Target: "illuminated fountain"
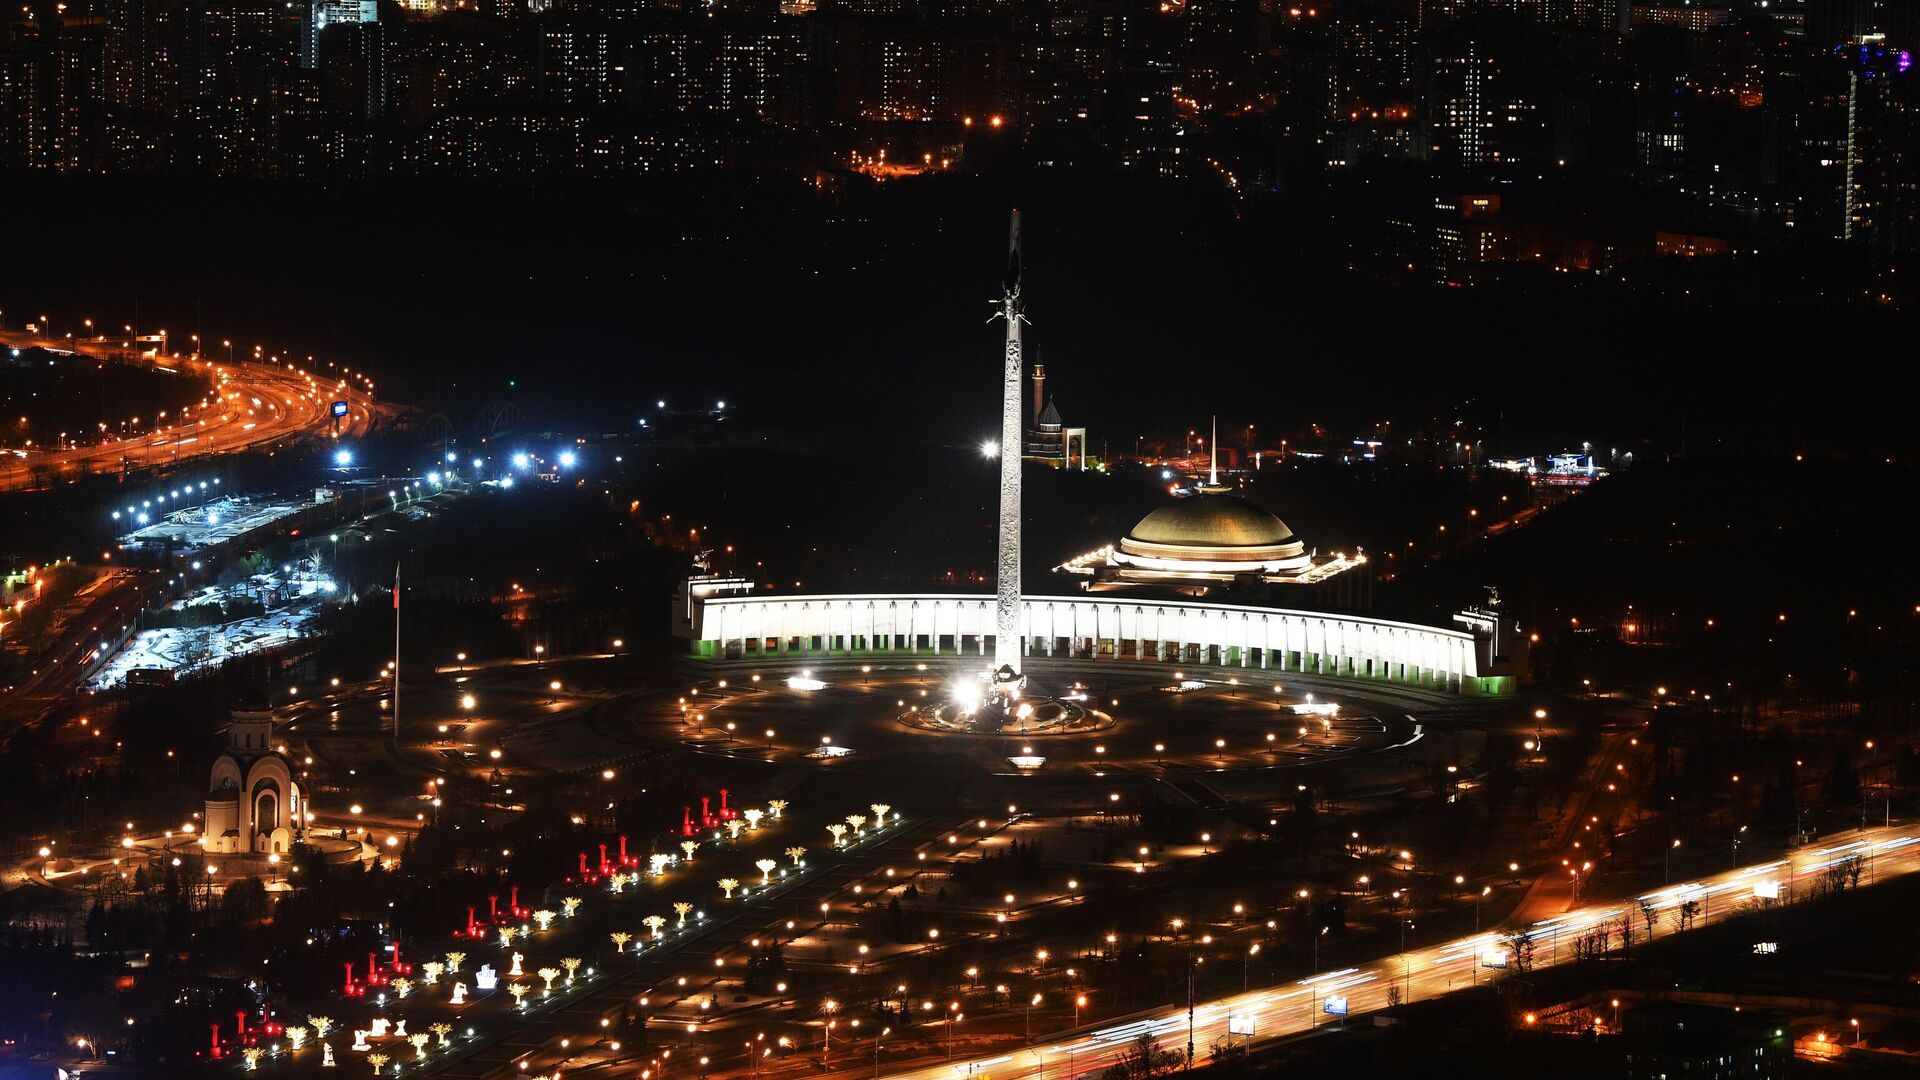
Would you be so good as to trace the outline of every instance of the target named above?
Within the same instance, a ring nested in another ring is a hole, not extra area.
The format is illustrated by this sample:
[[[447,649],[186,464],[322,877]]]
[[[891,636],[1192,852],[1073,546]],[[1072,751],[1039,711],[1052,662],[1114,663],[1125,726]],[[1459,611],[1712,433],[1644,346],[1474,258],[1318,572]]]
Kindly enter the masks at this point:
[[[1077,683],[1058,696],[1031,692],[1031,685],[1024,679],[1020,680],[1021,692],[1006,692],[1008,684],[984,672],[977,677],[957,676],[948,686],[946,700],[927,706],[911,705],[899,717],[905,725],[929,731],[959,734],[1010,734],[1041,736],[1092,733],[1111,728],[1114,717],[1089,705],[1086,690]]]

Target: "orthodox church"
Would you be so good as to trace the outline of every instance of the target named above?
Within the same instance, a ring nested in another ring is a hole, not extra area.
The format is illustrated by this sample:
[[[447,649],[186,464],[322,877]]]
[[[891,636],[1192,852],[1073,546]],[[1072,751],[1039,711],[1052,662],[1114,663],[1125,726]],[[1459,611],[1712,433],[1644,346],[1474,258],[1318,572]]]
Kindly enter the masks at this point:
[[[229,716],[227,749],[212,766],[200,841],[204,850],[226,854],[285,854],[303,838],[307,809],[307,793],[293,776],[293,768],[275,742],[273,712],[266,700],[256,697],[236,703]]]

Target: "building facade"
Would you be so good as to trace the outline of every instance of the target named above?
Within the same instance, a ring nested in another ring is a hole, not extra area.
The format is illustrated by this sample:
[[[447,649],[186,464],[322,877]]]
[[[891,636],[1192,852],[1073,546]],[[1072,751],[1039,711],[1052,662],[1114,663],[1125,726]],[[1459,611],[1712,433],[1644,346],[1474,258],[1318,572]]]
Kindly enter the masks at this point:
[[[228,731],[228,748],[213,764],[205,803],[201,843],[204,850],[226,854],[285,854],[303,837],[307,808],[306,791],[292,775],[291,765],[274,743],[274,721],[270,707],[263,702],[245,702],[232,709]]]
[[[1490,677],[1486,643],[1472,632],[1326,612],[1122,597],[1024,596],[1020,607],[1021,655],[1101,660],[1154,661],[1302,673],[1396,683],[1463,693],[1494,693],[1504,687]],[[873,594],[758,596],[697,578],[683,585],[675,607],[675,630],[698,656],[721,659],[893,654],[987,658],[994,635],[994,599],[984,594]]]

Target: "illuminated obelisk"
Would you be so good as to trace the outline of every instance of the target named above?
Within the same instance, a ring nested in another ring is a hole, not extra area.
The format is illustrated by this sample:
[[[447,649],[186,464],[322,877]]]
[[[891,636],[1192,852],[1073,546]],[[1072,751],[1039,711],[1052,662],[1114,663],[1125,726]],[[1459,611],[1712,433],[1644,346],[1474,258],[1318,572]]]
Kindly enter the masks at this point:
[[[1021,583],[1021,478],[1023,435],[1022,391],[1025,372],[1022,351],[1021,248],[1019,211],[1011,213],[1009,255],[997,317],[1005,321],[1005,334],[1001,432],[999,442],[1000,468],[999,521],[996,572],[996,640],[993,665],[995,690],[1005,701],[1018,697],[1022,682]]]

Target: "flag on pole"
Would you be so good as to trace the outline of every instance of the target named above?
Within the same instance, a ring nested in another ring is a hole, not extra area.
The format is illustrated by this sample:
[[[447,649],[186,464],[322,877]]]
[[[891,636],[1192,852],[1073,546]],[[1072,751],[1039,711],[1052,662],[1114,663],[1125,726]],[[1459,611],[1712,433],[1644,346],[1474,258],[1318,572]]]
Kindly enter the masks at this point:
[[[393,590],[393,607],[397,612],[400,607],[400,567],[396,562],[395,578]]]

